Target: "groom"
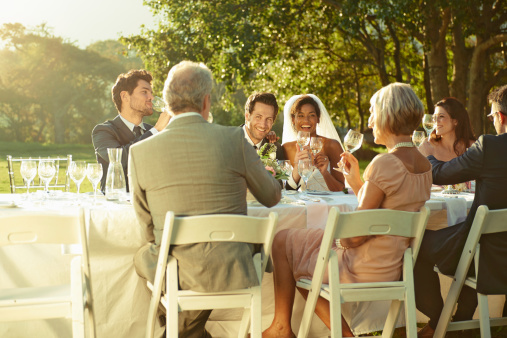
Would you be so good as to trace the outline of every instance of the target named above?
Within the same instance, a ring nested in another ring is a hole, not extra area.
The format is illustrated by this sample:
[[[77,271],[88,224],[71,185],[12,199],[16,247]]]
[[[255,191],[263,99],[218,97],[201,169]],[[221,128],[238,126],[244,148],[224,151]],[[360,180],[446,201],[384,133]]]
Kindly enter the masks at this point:
[[[134,206],[137,218],[146,235],[148,242],[139,250],[134,259],[137,274],[153,282],[166,212],[174,211],[177,216],[219,214],[247,214],[246,193],[247,187],[260,203],[268,207],[276,205],[281,197],[280,186],[264,167],[252,146],[248,144],[240,128],[207,123],[211,103],[212,75],[206,65],[183,61],[172,68],[165,83],[164,98],[170,111],[174,115],[166,128],[158,135],[130,147],[129,169]],[[179,288],[205,292],[224,291],[259,285],[252,260],[254,249],[252,244],[231,242],[218,242],[176,246],[169,253],[178,260]],[[204,327],[211,310],[183,312],[179,317],[179,337],[209,337]]]
[[[281,160],[285,160],[284,152],[281,146],[277,141],[277,137],[271,130],[278,113],[278,105],[275,96],[270,93],[253,93],[247,100],[245,107],[245,124],[241,125],[244,131],[246,140],[257,150],[261,148],[266,143],[274,143],[277,148],[276,153],[276,159]]]

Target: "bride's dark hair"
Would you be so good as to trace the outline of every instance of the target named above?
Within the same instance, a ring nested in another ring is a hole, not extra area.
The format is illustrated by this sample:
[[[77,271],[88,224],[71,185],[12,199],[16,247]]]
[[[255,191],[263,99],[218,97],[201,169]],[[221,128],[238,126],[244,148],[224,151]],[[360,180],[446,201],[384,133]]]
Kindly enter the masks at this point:
[[[292,106],[290,112],[292,128],[295,130],[294,121],[296,114],[300,111],[302,106],[306,104],[311,104],[314,108],[318,118],[320,119],[321,112],[318,104],[311,96],[307,95],[303,95],[297,99]]]

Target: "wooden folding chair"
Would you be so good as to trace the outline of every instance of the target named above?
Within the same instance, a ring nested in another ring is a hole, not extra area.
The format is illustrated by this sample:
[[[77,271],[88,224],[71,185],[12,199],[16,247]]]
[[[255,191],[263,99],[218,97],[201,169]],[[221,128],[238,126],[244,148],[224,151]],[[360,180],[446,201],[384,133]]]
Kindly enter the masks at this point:
[[[417,337],[417,331],[415,299],[413,277],[413,269],[429,215],[428,207],[422,207],[420,212],[409,212],[384,209],[368,210],[344,213],[340,213],[338,208],[334,207],[330,211],[312,280],[303,279],[297,282],[297,287],[309,290],[308,296],[299,330],[298,337],[307,337],[318,297],[320,296],[330,301],[331,331],[331,337],[342,337],[341,312],[341,304],[346,302],[391,300],[391,305],[381,337],[392,337],[402,304],[404,303],[408,338]],[[333,242],[338,239],[367,235],[386,235],[401,236],[411,238],[410,243],[403,256],[402,281],[362,283],[340,283],[337,253],[332,248]],[[329,273],[329,285],[322,284],[323,276],[327,268]]]
[[[91,290],[91,279],[89,263],[84,211],[80,209],[79,216],[42,214],[0,216],[0,246],[42,244],[80,244],[82,248],[82,254],[72,259],[71,266],[70,284],[20,288],[0,289],[0,321],[22,321],[63,317],[72,319],[73,337],[85,337],[85,312],[87,312],[88,332],[88,337],[95,337],[95,329],[93,311],[93,300]]]
[[[70,188],[70,177],[68,173],[68,170],[72,161],[72,155],[68,155],[65,157],[58,156],[54,157],[22,158],[24,157],[14,158],[10,155],[7,155],[8,170],[11,193],[15,193],[17,189],[27,189],[26,184],[21,180],[17,179],[16,173],[19,173],[19,169],[20,165],[23,160],[32,160],[36,161],[45,160],[54,160],[56,171],[55,176],[49,186],[49,188],[56,189],[63,188],[65,192],[69,192]],[[59,182],[59,169],[61,165],[66,165],[66,173],[63,182]],[[40,189],[45,187],[39,179],[36,184],[36,179],[30,187],[31,188]]]
[[[477,292],[479,312],[479,319],[466,321],[454,322],[449,322],[456,306],[458,297],[464,284],[472,288],[476,289],[477,285],[477,273],[479,270],[479,264],[480,246],[479,241],[482,234],[487,234],[507,231],[507,209],[502,209],[490,211],[487,206],[483,205],[478,208],[460,259],[454,276],[444,275],[453,279],[438,322],[434,337],[444,337],[447,330],[448,331],[471,329],[480,327],[481,337],[491,337],[491,326],[500,326],[507,325],[507,317],[489,319],[488,296]],[[467,277],[467,274],[473,259],[474,260],[476,276]],[[443,275],[439,270],[435,266],[435,271]]]
[[[246,337],[251,321],[252,325],[252,337],[261,337],[261,290],[262,278],[270,253],[278,218],[277,213],[271,212],[267,218],[252,217],[240,215],[210,215],[186,217],[174,217],[174,212],[168,212],[166,216],[154,284],[148,283],[148,287],[152,290],[146,335],[147,338],[153,337],[157,309],[160,303],[166,310],[166,332],[169,337],[178,337],[178,313],[186,310],[240,308],[245,308],[239,332],[239,337]],[[179,245],[197,243],[202,242],[240,242],[262,244],[261,252],[254,255],[253,260],[259,282],[258,286],[237,290],[222,292],[198,292],[187,290],[178,290],[177,260],[168,254],[171,245]],[[163,291],[163,281],[165,277],[167,285]]]

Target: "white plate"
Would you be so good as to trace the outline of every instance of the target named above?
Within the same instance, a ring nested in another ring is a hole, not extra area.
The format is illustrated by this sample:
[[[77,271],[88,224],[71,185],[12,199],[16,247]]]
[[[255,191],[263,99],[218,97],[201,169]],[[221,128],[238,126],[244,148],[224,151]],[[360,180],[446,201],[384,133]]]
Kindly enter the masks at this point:
[[[333,194],[329,191],[307,191],[308,194],[313,195],[330,195]]]
[[[15,202],[11,201],[0,201],[0,208],[15,208],[19,207]]]

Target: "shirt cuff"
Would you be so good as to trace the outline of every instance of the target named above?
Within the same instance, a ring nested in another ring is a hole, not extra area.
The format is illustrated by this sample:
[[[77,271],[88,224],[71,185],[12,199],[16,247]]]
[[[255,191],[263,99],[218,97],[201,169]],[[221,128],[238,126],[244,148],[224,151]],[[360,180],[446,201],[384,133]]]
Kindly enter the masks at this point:
[[[155,127],[152,127],[149,131],[153,134],[151,135],[155,135],[159,132],[158,131]]]
[[[293,178],[292,173],[289,177],[289,178],[286,182],[289,186],[295,190],[297,190],[299,186],[299,184],[295,182],[295,180]]]

